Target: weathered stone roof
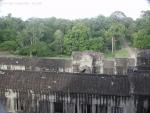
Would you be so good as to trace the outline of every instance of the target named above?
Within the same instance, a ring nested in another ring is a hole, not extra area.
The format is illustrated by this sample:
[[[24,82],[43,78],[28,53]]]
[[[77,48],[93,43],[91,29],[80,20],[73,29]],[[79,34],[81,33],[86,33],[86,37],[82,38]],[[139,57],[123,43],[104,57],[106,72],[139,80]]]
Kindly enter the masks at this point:
[[[59,73],[40,72],[26,71],[2,71],[0,75],[0,90],[9,89],[20,90],[24,90],[43,91],[61,92],[68,93],[88,93],[92,94],[109,95],[113,95],[128,96],[130,91],[129,82],[127,77],[125,76],[121,76],[97,75],[93,76],[86,74],[88,75],[79,74]]]
[[[37,58],[21,57],[0,57],[0,64],[11,65],[19,65],[26,66],[39,67],[43,68],[45,67],[49,68],[51,67],[56,68],[63,67],[61,68],[66,67],[70,67],[71,65],[71,59],[55,59]]]
[[[127,76],[129,76],[130,86],[131,84],[130,88],[131,86],[131,92],[136,95],[150,95],[150,71],[139,71],[131,73]]]
[[[8,71],[0,71],[0,90],[11,89],[18,91],[23,90],[31,90],[35,92],[52,92],[73,93],[85,93],[90,94],[107,95],[126,96],[130,96],[131,94],[136,95],[150,95],[150,72],[144,72],[146,73],[140,72],[135,72],[131,73],[127,76],[123,75],[108,75],[86,74],[81,74],[61,73],[44,72],[32,71],[10,71],[6,70]]]

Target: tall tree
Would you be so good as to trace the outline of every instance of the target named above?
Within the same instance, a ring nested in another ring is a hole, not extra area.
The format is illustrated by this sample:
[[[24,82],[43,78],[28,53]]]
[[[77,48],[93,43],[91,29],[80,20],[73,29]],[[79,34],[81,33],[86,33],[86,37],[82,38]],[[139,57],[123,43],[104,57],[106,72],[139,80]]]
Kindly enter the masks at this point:
[[[123,12],[119,11],[116,11],[112,13],[110,17],[111,18],[117,21],[120,21],[127,17]]]
[[[52,46],[56,49],[55,50],[58,54],[62,54],[63,53],[64,43],[64,35],[62,31],[58,29],[57,31],[56,29],[56,32],[54,34],[55,39],[53,43],[54,46]]]
[[[65,35],[64,42],[65,50],[64,50],[66,54],[71,54],[72,51],[78,51],[87,50],[88,48],[89,31],[89,28],[83,24],[79,23],[75,25],[74,25],[72,29],[70,30],[66,36]]]
[[[100,52],[104,52],[105,46],[104,39],[101,37],[97,37],[99,38],[93,38],[88,41],[89,43],[89,50],[91,50]]]
[[[150,26],[149,28],[150,24],[150,18],[149,11],[145,11],[147,12],[144,12],[142,18],[137,20],[136,23],[136,28],[137,30],[134,34],[134,38],[133,43],[134,47],[139,48],[150,48],[150,42],[149,44],[150,40]]]
[[[18,45],[17,42],[17,36],[20,31],[24,28],[24,25],[22,20],[18,18],[12,17],[11,14],[8,14],[7,16],[0,18],[0,42],[1,50],[5,50],[10,51],[8,50],[13,51],[11,50],[15,51],[16,50]]]
[[[34,45],[38,42],[39,42],[42,37],[43,37],[44,33],[44,25],[35,20],[31,20],[27,22],[26,25],[25,30],[24,28],[22,32],[21,32],[19,37],[21,42],[20,41],[22,48],[27,47],[32,47],[32,45]],[[29,50],[31,50],[30,52],[30,56],[32,56],[32,49]]]
[[[117,23],[113,23],[110,27],[107,32],[107,36],[110,37],[111,37],[112,45],[112,51],[113,53],[116,48],[116,42],[118,42],[120,38],[124,37],[125,30],[125,26],[123,24]]]

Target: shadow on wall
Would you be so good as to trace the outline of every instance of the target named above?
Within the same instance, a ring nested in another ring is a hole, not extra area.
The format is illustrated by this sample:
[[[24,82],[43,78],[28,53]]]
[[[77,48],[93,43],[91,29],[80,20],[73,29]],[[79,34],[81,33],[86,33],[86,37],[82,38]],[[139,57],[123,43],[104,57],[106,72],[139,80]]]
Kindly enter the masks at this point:
[[[0,102],[0,113],[7,113],[4,108],[4,107]]]

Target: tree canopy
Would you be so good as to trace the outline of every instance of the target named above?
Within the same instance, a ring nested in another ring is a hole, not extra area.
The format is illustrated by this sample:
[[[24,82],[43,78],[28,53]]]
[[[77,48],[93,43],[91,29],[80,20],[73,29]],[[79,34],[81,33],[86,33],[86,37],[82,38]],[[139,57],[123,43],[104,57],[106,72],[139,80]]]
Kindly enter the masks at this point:
[[[144,48],[142,49],[147,48],[145,49],[150,48],[150,42],[149,44],[150,40],[150,11],[143,11],[142,14],[142,18],[138,19],[137,21],[136,28],[136,32],[134,34],[134,38],[133,43],[134,47],[139,48]]]
[[[119,50],[122,46],[120,42],[121,38],[125,38],[133,47],[140,48],[150,48],[150,11],[142,11],[141,17],[135,20],[131,18],[126,16],[122,11],[116,11],[108,17],[101,15],[94,18],[79,19],[75,20],[58,19],[54,17],[50,18],[42,18],[44,19],[36,18],[31,18],[25,21],[19,18],[14,17],[10,14],[4,17],[0,17],[0,51],[9,51],[15,54],[35,56],[49,56],[70,55],[74,51],[92,50],[102,52],[106,52],[111,51],[112,47],[112,37],[114,37],[116,47],[114,48]]]
[[[88,27],[83,24],[79,24],[81,23],[74,25],[71,30],[69,30],[67,35],[65,36],[64,41],[64,45],[65,47],[64,52],[67,54],[71,54],[72,51],[78,51],[87,50],[88,48],[88,41],[90,37],[89,36],[89,31]]]

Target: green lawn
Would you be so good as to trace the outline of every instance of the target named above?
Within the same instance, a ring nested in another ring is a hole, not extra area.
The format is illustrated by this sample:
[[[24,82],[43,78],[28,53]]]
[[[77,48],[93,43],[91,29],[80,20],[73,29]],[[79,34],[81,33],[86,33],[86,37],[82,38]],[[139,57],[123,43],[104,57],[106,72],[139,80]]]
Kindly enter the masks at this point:
[[[121,58],[125,58],[129,57],[129,53],[128,53],[127,49],[124,49],[123,47],[123,49],[113,52],[115,53],[108,52],[110,53],[106,53],[104,54],[105,58],[111,59],[115,57],[119,58],[117,57]]]
[[[115,57],[118,57],[125,58],[129,57],[129,53],[128,53],[127,49],[124,49],[123,47],[123,49],[116,51],[113,53],[110,51],[104,54],[104,57],[107,59],[111,59]],[[58,59],[67,59],[71,57],[72,56],[60,55],[58,56],[54,57],[56,56],[52,57],[46,57],[44,58]],[[9,52],[0,52],[0,56],[17,56],[15,57],[19,56],[18,57],[22,55],[16,55]],[[29,56],[25,56],[23,57],[27,57]]]

